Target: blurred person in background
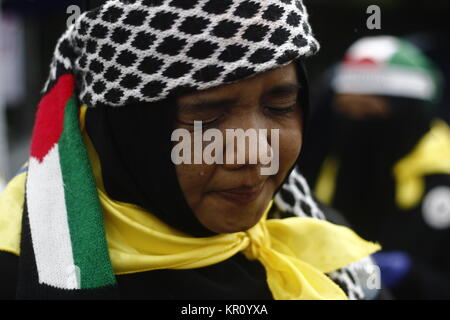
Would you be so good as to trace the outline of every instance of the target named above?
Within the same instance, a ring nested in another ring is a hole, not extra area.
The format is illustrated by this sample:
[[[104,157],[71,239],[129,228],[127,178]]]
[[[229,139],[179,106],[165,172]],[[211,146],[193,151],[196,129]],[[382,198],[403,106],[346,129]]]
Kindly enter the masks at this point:
[[[311,182],[319,199],[342,212],[356,230],[370,240],[380,241],[384,250],[374,255],[381,269],[384,284],[389,287],[396,298],[450,298],[450,252],[447,247],[450,242],[450,129],[444,121],[435,117],[442,86],[440,74],[427,57],[414,46],[406,41],[390,36],[364,37],[349,48],[344,62],[328,74],[328,85],[319,102],[322,106],[318,111],[312,126],[320,121],[323,127],[330,127],[304,148],[307,158],[302,164],[307,177]]]

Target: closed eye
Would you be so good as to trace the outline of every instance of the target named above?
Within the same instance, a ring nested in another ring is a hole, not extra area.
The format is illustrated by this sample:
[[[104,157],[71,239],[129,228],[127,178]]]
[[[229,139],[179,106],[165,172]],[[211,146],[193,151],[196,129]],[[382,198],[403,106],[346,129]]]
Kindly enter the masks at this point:
[[[288,107],[274,107],[266,106],[265,109],[269,111],[271,114],[276,115],[285,115],[293,112],[298,108],[298,104],[296,103]]]

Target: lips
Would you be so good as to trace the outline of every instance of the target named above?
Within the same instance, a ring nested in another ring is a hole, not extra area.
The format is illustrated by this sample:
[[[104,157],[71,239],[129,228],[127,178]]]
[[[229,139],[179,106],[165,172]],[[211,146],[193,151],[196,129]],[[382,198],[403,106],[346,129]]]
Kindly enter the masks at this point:
[[[257,199],[262,192],[263,188],[264,188],[265,182],[255,186],[244,186],[236,188],[218,191],[214,192],[219,196],[225,199],[234,203],[243,204],[247,204],[252,202]]]

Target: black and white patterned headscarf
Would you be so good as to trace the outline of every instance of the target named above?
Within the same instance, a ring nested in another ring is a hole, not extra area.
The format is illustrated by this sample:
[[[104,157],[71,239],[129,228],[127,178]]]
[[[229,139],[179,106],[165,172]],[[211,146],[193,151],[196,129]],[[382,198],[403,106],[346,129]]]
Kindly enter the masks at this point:
[[[97,9],[84,13],[67,31],[58,42],[52,63],[50,75],[45,90],[62,74],[69,72],[76,74],[80,101],[89,106],[105,105],[120,106],[138,102],[155,102],[178,92],[202,90],[237,81],[287,64],[294,60],[315,54],[320,48],[312,33],[306,9],[301,0],[138,0],[134,1],[110,0]]]

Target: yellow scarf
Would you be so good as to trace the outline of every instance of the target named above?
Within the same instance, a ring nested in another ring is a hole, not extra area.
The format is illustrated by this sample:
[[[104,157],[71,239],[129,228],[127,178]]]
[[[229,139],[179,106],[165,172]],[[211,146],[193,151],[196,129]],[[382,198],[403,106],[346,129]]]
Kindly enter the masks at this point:
[[[450,174],[450,128],[443,120],[435,120],[432,125],[431,130],[425,135],[421,139],[414,149],[405,157],[400,160],[394,167],[393,172],[397,182],[396,191],[396,200],[397,204],[400,208],[405,210],[410,209],[418,205],[423,197],[425,190],[425,182],[424,178],[426,175],[439,174]]]
[[[126,274],[161,269],[189,269],[205,267],[227,260],[239,252],[243,252],[248,259],[258,259],[266,270],[268,285],[275,299],[346,299],[345,293],[324,274],[338,269],[369,255],[378,250],[379,246],[362,239],[349,229],[323,221],[308,218],[266,219],[271,203],[259,223],[247,231],[228,234],[221,234],[206,238],[196,238],[176,230],[138,206],[113,200],[106,195],[101,178],[101,167],[95,151],[84,129],[84,117],[86,109],[82,107],[81,118],[81,126],[98,187],[100,199],[105,215],[105,227],[111,260],[116,274]]]

